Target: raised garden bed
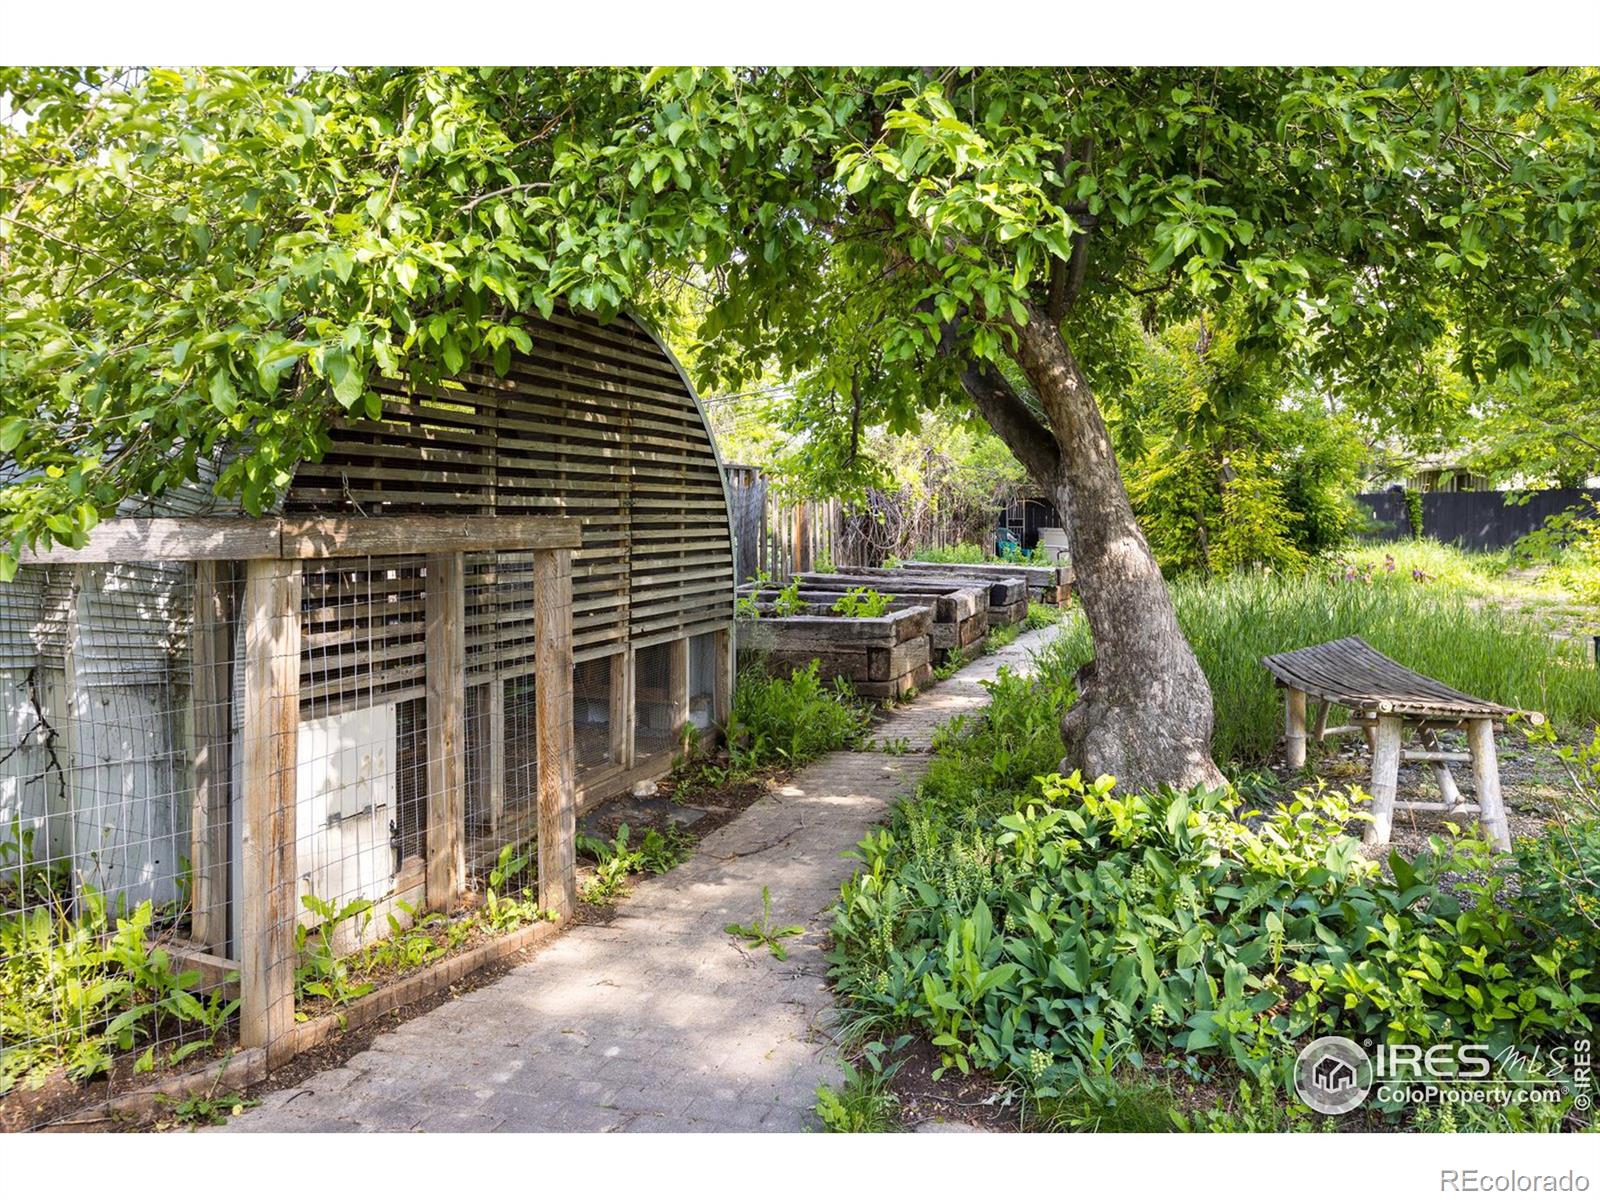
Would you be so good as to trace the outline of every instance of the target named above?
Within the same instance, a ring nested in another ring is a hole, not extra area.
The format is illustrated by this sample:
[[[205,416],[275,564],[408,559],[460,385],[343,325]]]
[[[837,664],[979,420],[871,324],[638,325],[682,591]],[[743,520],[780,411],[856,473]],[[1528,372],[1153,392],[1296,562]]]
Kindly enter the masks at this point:
[[[921,688],[932,679],[930,635],[933,624],[932,605],[904,605],[880,617],[847,617],[834,614],[820,604],[808,604],[802,614],[779,617],[767,610],[757,617],[740,619],[737,628],[738,650],[762,654],[773,673],[804,667],[818,659],[823,677],[845,677],[860,695],[878,699],[902,697],[913,688]]]
[[[892,597],[891,603],[905,602],[932,605],[933,623],[930,634],[932,662],[943,664],[952,657],[967,657],[977,652],[989,630],[987,586],[980,583],[951,590],[940,583],[918,582],[882,593]],[[826,611],[853,589],[848,585],[824,582],[813,585],[803,583],[797,599]],[[774,584],[761,586],[745,585],[741,593],[769,606],[781,592]]]
[[[1030,586],[1025,577],[1015,572],[1006,576],[964,575],[964,566],[952,565],[942,574],[903,571],[895,568],[853,568],[846,572],[797,574],[802,587],[830,586],[869,587],[886,594],[899,594],[904,590],[929,585],[942,592],[951,592],[976,586],[986,586],[988,593],[988,624],[990,628],[1022,621],[1026,617]]]
[[[1071,565],[1011,564],[1007,563],[956,564],[918,561],[908,561],[893,569],[901,572],[945,577],[952,574],[982,579],[1020,577],[1026,579],[1032,598],[1050,604],[1063,605],[1069,602],[1075,576]]]

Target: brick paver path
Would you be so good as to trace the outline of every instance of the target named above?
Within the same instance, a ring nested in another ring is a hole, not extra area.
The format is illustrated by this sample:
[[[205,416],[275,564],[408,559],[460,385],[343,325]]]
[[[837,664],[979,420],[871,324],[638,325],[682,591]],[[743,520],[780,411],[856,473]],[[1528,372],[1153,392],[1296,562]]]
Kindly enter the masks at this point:
[[[1052,630],[1023,635],[1010,648],[975,662],[891,715],[874,731],[879,743],[905,739],[910,753],[836,752],[818,760],[701,843],[691,859],[668,874],[639,883],[609,925],[576,927],[499,980],[452,1000],[384,1035],[344,1065],[272,1094],[228,1125],[229,1130],[628,1131],[802,1130],[812,1125],[816,1086],[838,1079],[837,1059],[827,1032],[830,1003],[822,946],[829,910],[853,864],[841,857],[921,775],[932,731],[953,716],[981,708],[987,696],[980,684],[1004,665],[1022,671]],[[770,888],[775,922],[806,926],[782,964],[763,950],[748,951],[722,929],[760,914],[762,886]]]

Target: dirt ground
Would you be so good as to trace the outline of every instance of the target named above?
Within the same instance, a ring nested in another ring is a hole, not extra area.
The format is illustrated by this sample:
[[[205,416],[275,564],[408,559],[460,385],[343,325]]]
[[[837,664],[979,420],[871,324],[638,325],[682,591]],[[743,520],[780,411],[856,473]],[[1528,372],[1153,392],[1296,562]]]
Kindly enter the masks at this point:
[[[1552,747],[1532,744],[1519,731],[1505,730],[1496,739],[1502,789],[1512,839],[1537,834],[1558,815],[1570,807],[1573,784]],[[1371,758],[1363,737],[1346,737],[1332,743],[1308,746],[1308,773],[1339,789],[1358,784],[1370,792]],[[1392,848],[1408,858],[1426,848],[1430,836],[1449,836],[1451,824],[1463,829],[1476,822],[1476,813],[1456,814],[1407,811],[1395,810],[1390,847],[1373,850],[1384,858]],[[1397,801],[1439,802],[1441,793],[1429,763],[1402,763],[1397,782]],[[1470,764],[1452,764],[1452,774],[1465,802],[1474,803]],[[1465,732],[1448,731],[1438,734],[1441,750],[1466,752]],[[1292,785],[1280,757],[1272,765],[1284,782],[1282,795],[1289,795]]]

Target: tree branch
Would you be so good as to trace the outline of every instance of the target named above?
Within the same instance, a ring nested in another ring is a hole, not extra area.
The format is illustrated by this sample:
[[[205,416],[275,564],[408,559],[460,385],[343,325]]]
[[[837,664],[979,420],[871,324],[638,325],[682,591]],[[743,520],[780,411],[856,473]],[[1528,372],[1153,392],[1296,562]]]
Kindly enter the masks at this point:
[[[968,362],[962,370],[961,379],[964,389],[982,416],[1040,486],[1054,487],[1060,475],[1060,453],[1053,433],[1031,410],[1005,377],[993,364],[985,362]]]

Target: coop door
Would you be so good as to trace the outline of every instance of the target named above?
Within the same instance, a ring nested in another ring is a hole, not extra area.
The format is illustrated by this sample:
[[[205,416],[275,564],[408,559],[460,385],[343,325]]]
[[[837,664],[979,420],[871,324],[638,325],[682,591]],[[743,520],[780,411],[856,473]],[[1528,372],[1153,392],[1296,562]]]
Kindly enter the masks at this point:
[[[389,704],[302,721],[299,726],[297,780],[298,870],[301,897],[309,892],[339,908],[356,899],[379,900],[391,892],[394,884],[394,861],[389,826],[396,813],[396,706]],[[300,919],[309,923],[310,912],[300,905]]]

